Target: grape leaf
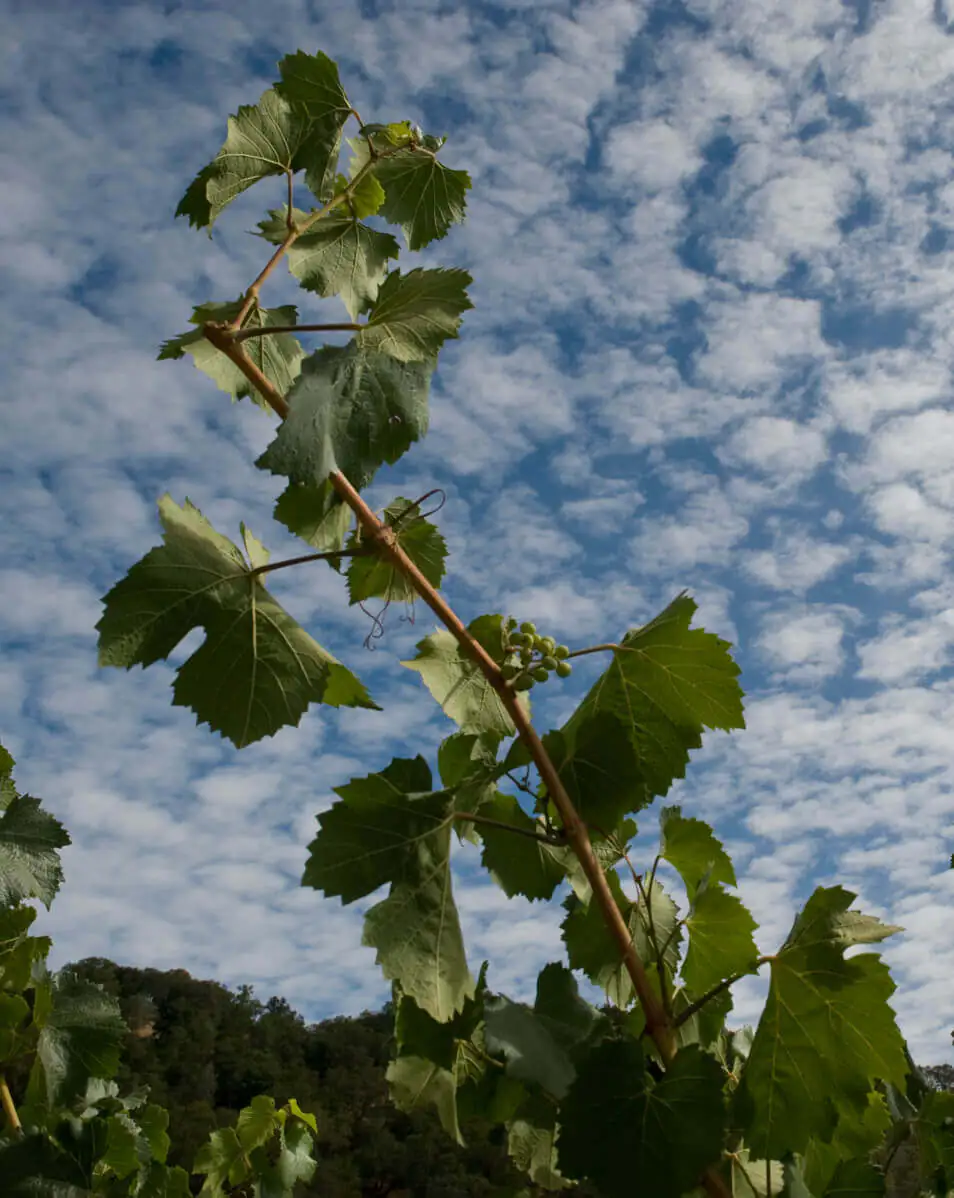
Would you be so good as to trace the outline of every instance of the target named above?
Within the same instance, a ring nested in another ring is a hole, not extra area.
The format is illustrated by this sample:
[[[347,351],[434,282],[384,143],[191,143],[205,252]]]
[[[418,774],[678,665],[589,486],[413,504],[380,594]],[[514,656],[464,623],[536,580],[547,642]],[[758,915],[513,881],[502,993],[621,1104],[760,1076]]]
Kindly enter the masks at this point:
[[[466,192],[472,184],[467,171],[449,169],[439,162],[434,154],[424,149],[409,147],[379,161],[374,170],[375,176],[384,188],[385,199],[380,212],[388,221],[401,225],[410,250],[415,251],[445,236],[452,224],[463,221],[465,212]]]
[[[598,711],[593,715],[574,721],[565,729],[551,731],[544,736],[544,744],[571,800],[584,821],[597,829],[615,827],[626,812],[637,811],[652,800],[632,751],[629,733],[621,721],[611,712]]]
[[[506,771],[505,764],[497,761],[497,753],[502,735],[494,732],[478,734],[457,732],[444,739],[438,750],[438,768],[444,786],[453,790],[453,806],[456,813],[475,812],[483,802],[495,793],[494,784]],[[461,842],[466,840],[478,847],[482,844],[472,822],[455,818],[455,829]]]
[[[448,630],[440,629],[417,644],[417,657],[401,664],[420,673],[423,681],[449,718],[455,721],[462,732],[490,732],[505,736],[513,735],[515,727],[499,696],[487,680],[476,662],[464,652],[455,637]],[[483,615],[472,621],[467,629],[498,663],[503,662],[502,627],[503,616],[499,615]],[[517,701],[529,713],[529,699],[525,693],[519,695]]]
[[[569,970],[559,963],[550,963],[539,973],[534,1008],[512,1001],[503,996],[488,998],[484,1004],[484,1039],[488,1051],[505,1059],[508,1075],[531,1086],[539,1087],[558,1100],[564,1096],[576,1075],[573,1061],[575,1052],[609,1028],[608,1019],[580,997],[577,984]]]
[[[31,985],[34,965],[46,958],[52,945],[50,937],[29,937],[28,932],[36,917],[36,910],[28,906],[0,907],[0,990],[16,991],[25,989]]]
[[[449,794],[444,791],[432,792],[430,770],[420,756],[412,761],[397,758],[384,771],[351,781],[335,791],[341,799],[318,818],[322,829],[309,847],[310,856],[301,882],[349,903],[390,882],[390,895],[366,912],[363,942],[377,948],[382,971],[438,1021],[448,1020],[474,992],[474,982],[468,970],[459,920],[451,889],[450,858],[450,828],[453,816]]]
[[[434,587],[439,587],[445,571],[446,544],[437,527],[415,513],[419,510],[413,500],[398,497],[384,510],[384,522],[393,527],[397,543]],[[352,558],[347,571],[349,598],[352,604],[374,598],[380,598],[389,602],[412,602],[417,594],[416,589],[398,568],[382,554],[375,542],[367,545],[369,555]],[[349,540],[347,548],[356,550],[365,543],[356,531]]]
[[[338,496],[329,479],[317,485],[290,483],[279,497],[273,514],[277,520],[319,552],[334,551],[342,548],[351,520],[351,510]]]
[[[180,202],[175,215],[188,217],[191,226],[210,229],[223,210],[240,194],[264,178],[305,170],[308,186],[319,195],[325,191],[329,175],[333,176],[340,148],[340,134],[349,109],[344,93],[338,90],[345,109],[328,104],[316,117],[317,108],[291,102],[280,93],[281,84],[263,93],[257,104],[241,106],[236,114],[229,117],[226,141],[214,159],[199,171]],[[331,64],[336,83],[338,69]]]
[[[428,428],[427,396],[433,363],[400,363],[390,355],[368,352],[353,343],[345,347],[324,347],[304,360],[301,373],[289,394],[290,412],[270,445],[255,464],[300,484],[321,485],[333,471],[341,471],[358,490],[366,486],[383,463],[393,464]]]
[[[589,1177],[608,1198],[631,1198],[635,1188],[656,1198],[679,1198],[697,1182],[701,1172],[721,1159],[726,1120],[722,1098],[723,1072],[715,1059],[697,1046],[679,1049],[662,1079],[654,1084],[647,1075],[645,1057],[637,1041],[626,1039],[601,1042],[578,1067],[577,1076],[562,1104],[558,1154],[561,1171],[576,1178]]]
[[[549,900],[565,876],[565,848],[478,822],[477,830],[483,845],[482,862],[509,898],[519,894],[531,900]],[[495,792],[492,797],[480,804],[479,815],[541,837],[545,830],[543,819],[531,819],[512,795]]]
[[[429,361],[436,356],[445,340],[457,337],[462,313],[474,306],[466,295],[466,288],[473,280],[465,270],[437,268],[428,270],[417,268],[404,275],[396,270],[388,274],[380,288],[367,322],[354,339],[365,349],[386,353],[402,362]]]
[[[663,807],[660,813],[661,845],[660,856],[671,864],[681,876],[691,902],[699,884],[709,870],[709,883],[721,883],[736,886],[736,876],[730,859],[710,827],[702,821],[683,817],[679,806]]]
[[[128,1030],[117,1001],[100,986],[81,977],[67,966],[50,977],[44,969],[36,980],[33,1019],[39,1031],[35,1057],[27,1085],[26,1100],[53,1108],[69,1105],[84,1094],[89,1076],[107,1079],[115,1075]]]
[[[219,388],[237,399],[248,397],[261,408],[270,411],[270,405],[233,362],[206,339],[201,328],[205,322],[230,322],[238,313],[244,301],[240,299],[232,302],[203,304],[194,309],[190,321],[200,327],[163,342],[157,360],[181,359],[187,352],[193,359],[194,365],[213,380]],[[250,360],[282,395],[286,394],[300,372],[304,351],[295,337],[287,332],[248,339],[243,344],[243,349]],[[242,329],[293,325],[297,323],[297,309],[292,305],[263,310],[254,304],[242,323]]]
[[[409,1111],[428,1104],[435,1105],[444,1130],[462,1146],[465,1142],[460,1129],[457,1097],[459,1088],[468,1082],[480,1080],[488,1067],[481,1045],[473,1040],[482,1018],[487,962],[481,969],[473,999],[467,999],[460,1013],[445,1022],[438,1022],[407,995],[401,995],[397,1005],[394,1028],[399,1055],[389,1063],[387,1074],[392,1100],[399,1109]]]
[[[217,532],[188,500],[181,508],[167,494],[158,501],[165,544],[150,550],[104,598],[105,610],[98,624],[100,665],[130,668],[137,663],[146,666],[167,657],[187,633],[201,625],[207,639],[177,671],[173,704],[190,707],[197,718],[241,747],[272,734],[285,725],[296,725],[311,701],[333,706],[376,707],[358,679],[304,631],[262,585],[260,576],[253,576],[236,545]]]
[[[627,633],[604,674],[595,683],[561,731],[570,743],[580,733],[585,722],[600,713],[613,714],[628,731],[633,761],[650,795],[665,795],[674,779],[683,777],[691,749],[700,747],[703,726],[728,730],[744,727],[737,666],[730,656],[728,643],[702,630],[688,628],[696,604],[682,594],[650,623]]]
[[[281,80],[274,89],[288,101],[302,108],[313,122],[320,125],[330,121],[340,127],[345,123],[352,111],[350,103],[340,83],[337,65],[332,59],[320,51],[314,54],[299,51],[285,56],[278,64]]]
[[[0,744],[0,811],[5,810],[16,794],[15,788],[12,779],[12,773],[14,765],[14,759],[4,747]]]
[[[735,1095],[736,1117],[752,1153],[763,1158],[780,1159],[788,1152],[803,1152],[812,1136],[828,1141],[838,1118],[861,1120],[875,1078],[904,1089],[907,1070],[902,1039],[888,1000],[895,989],[886,966],[874,952],[844,958],[845,948],[870,938],[870,922],[863,924],[859,940],[853,940],[845,913],[856,896],[840,887],[816,888],[780,951],[772,958],[769,994]]]
[[[533,1094],[520,1107],[515,1118],[508,1124],[508,1151],[517,1168],[528,1174],[530,1181],[536,1186],[548,1191],[566,1189],[569,1184],[559,1171],[557,1164],[557,1141],[560,1131],[557,1122],[557,1107],[543,1094]]]
[[[689,934],[689,944],[682,972],[684,983],[696,997],[701,997],[718,983],[739,973],[756,972],[755,962],[759,955],[753,934],[757,924],[739,898],[726,892],[718,883],[711,883],[695,895],[686,923]]]
[[[353,320],[374,303],[387,270],[388,259],[398,258],[399,246],[393,235],[369,228],[339,209],[331,211],[295,240],[286,252],[289,269],[305,289],[324,297],[339,294]],[[281,243],[287,235],[286,207],[270,212],[271,220],[259,223],[260,235],[274,243]],[[296,221],[306,218],[307,214],[294,209],[293,214]]]
[[[591,898],[585,904],[574,894],[568,894],[563,904],[567,913],[561,926],[571,968],[581,970],[595,984],[605,990],[610,1001],[620,1008],[627,1007],[634,997],[633,986],[619,946],[611,934],[599,905]],[[648,969],[654,969],[657,961],[656,945],[663,950],[663,961],[670,980],[678,967],[680,935],[677,929],[678,908],[655,878],[649,894],[651,914],[644,901],[633,902],[623,891],[617,873],[612,870],[606,873],[607,882],[633,938],[637,953]]]
[[[72,843],[69,835],[55,817],[41,809],[40,800],[30,796],[15,795],[0,816],[0,907],[13,905],[30,898],[39,898],[48,909],[63,880],[63,873],[58,850]]]

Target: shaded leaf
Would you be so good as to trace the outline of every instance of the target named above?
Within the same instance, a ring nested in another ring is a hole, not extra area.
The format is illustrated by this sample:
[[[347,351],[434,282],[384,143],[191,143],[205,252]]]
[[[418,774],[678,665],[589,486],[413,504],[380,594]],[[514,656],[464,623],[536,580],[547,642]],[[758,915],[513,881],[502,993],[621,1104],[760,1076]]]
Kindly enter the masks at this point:
[[[192,358],[195,366],[213,380],[219,388],[237,399],[248,397],[261,408],[270,411],[270,405],[233,362],[206,339],[200,326],[209,322],[228,322],[236,317],[245,300],[241,299],[223,303],[211,302],[195,307],[189,322],[199,327],[162,343],[158,360],[181,359],[187,352]],[[248,339],[241,344],[249,359],[268,379],[280,394],[285,395],[300,372],[304,351],[292,333],[279,333]],[[254,303],[240,326],[244,329],[296,325],[297,309],[291,305],[265,310]]]
[[[393,528],[396,541],[433,587],[439,587],[445,571],[446,543],[437,527],[417,514],[419,510],[414,501],[399,497],[389,504],[383,515],[384,522]],[[347,571],[349,598],[352,604],[372,598],[380,598],[389,602],[412,602],[418,593],[406,576],[381,553],[375,542],[365,542],[357,530],[349,540],[347,548],[354,549],[366,544],[370,552],[367,556],[351,558]]]
[[[713,883],[696,895],[686,923],[689,934],[689,944],[682,971],[685,984],[695,996],[700,997],[720,982],[739,973],[756,972],[755,963],[759,954],[753,935],[757,924],[739,898],[727,893],[718,883]]]
[[[389,221],[401,225],[409,248],[413,251],[423,248],[432,241],[443,238],[453,223],[461,222],[464,218],[467,191],[472,184],[467,171],[449,169],[439,162],[433,153],[417,148],[406,148],[377,164],[374,173],[386,192],[381,214]]]
[[[351,522],[352,514],[350,508],[340,499],[328,479],[318,485],[290,483],[279,497],[273,514],[277,520],[319,552],[334,551],[342,548]]]
[[[565,850],[562,846],[546,843],[540,839],[477,822],[475,828],[483,844],[482,862],[509,898],[519,894],[531,900],[549,900],[565,876]],[[533,819],[524,812],[516,798],[511,795],[496,792],[479,806],[479,815],[502,823],[526,833],[545,834],[545,824],[541,818]]]
[[[722,1096],[723,1074],[716,1060],[697,1046],[679,1049],[662,1079],[656,1083],[647,1074],[644,1053],[634,1040],[602,1041],[579,1066],[577,1077],[561,1106],[558,1154],[561,1171],[576,1178],[589,1177],[608,1198],[630,1198],[636,1192],[650,1194],[655,1198],[679,1198],[696,1184],[702,1171],[721,1160],[726,1119]]]
[[[389,355],[369,352],[352,343],[345,347],[324,347],[304,360],[301,373],[289,395],[290,412],[270,445],[255,464],[299,484],[321,485],[333,471],[341,471],[358,490],[367,485],[382,464],[396,462],[413,442],[425,434],[428,424],[428,392],[433,363],[401,363]]]
[[[385,770],[336,788],[341,800],[319,816],[321,831],[311,844],[302,883],[349,903],[390,882],[389,896],[366,912],[363,942],[378,949],[377,958],[386,977],[399,983],[402,989],[439,1022],[450,1018],[474,992],[474,983],[468,970],[459,919],[452,895],[450,864],[450,827],[452,820],[450,797],[445,791],[432,792],[430,771],[421,757],[412,760],[396,759]]]
[[[691,901],[700,882],[708,872],[709,882],[736,885],[736,876],[730,859],[710,827],[701,820],[683,817],[679,806],[663,807],[660,813],[661,842],[660,855],[676,869],[686,886],[688,896]]]
[[[43,810],[39,799],[14,794],[0,816],[0,906],[11,906],[29,898],[39,898],[48,909],[63,880],[59,850],[71,843],[69,835],[55,817]]]

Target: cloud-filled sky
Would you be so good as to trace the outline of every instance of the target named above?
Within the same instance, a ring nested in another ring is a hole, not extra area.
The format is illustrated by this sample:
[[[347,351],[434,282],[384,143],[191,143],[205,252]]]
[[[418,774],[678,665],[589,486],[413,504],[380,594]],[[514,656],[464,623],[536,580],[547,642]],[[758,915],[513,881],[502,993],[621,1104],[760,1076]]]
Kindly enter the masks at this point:
[[[5,381],[0,432],[0,740],[16,756],[19,788],[40,796],[71,832],[64,889],[35,927],[54,938],[53,965],[95,954],[282,994],[310,1020],[379,1005],[390,993],[359,933],[364,902],[346,908],[298,885],[310,841],[335,786],[419,750],[429,756],[452,727],[400,660],[434,624],[425,608],[366,651],[366,617],[347,607],[340,579],[320,565],[276,574],[271,588],[294,615],[366,681],[388,713],[312,709],[295,728],[239,752],[170,702],[174,670],[202,641],[195,632],[167,663],[127,673],[95,665],[100,596],[160,538],[155,499],[189,497],[227,537],[245,520],[277,557],[299,546],[270,516],[283,481],[252,465],[273,435],[273,419],[226,396],[188,363],[156,362],[160,342],[184,330],[194,303],[235,298],[263,265],[269,247],[246,232],[283,198],[281,180],[260,184],[225,212],[211,241],[172,216],[185,187],[222,144],[227,114],[259,98],[286,52],[322,50],[338,61],[348,94],[366,121],[411,119],[450,140],[441,158],[472,173],[467,222],[424,253],[423,262],[468,268],[475,307],[440,357],[429,437],[369,490],[374,503],[443,486],[448,498],[438,520],[451,548],[446,592],[466,620],[484,611],[511,612],[578,646],[647,622],[684,587],[699,603],[697,623],[733,642],[747,696],[747,731],[711,735],[667,800],[711,822],[733,857],[763,952],[777,948],[813,887],[843,883],[861,908],[907,929],[883,947],[899,987],[893,1003],[917,1061],[954,1061],[954,871],[954,411],[950,370],[954,321],[954,5],[943,0],[602,0],[440,4],[439,0],[185,3],[12,2],[1,48],[0,266],[11,303],[0,325]],[[542,964],[561,957],[559,905],[506,900],[463,846],[454,861],[471,968],[489,956],[491,987],[525,999]],[[535,704],[543,729],[565,717],[596,664]],[[739,985],[733,1023],[756,1019],[765,986]],[[636,859],[649,866],[657,830],[655,808],[641,815]],[[266,302],[302,302],[293,280],[278,276]]]

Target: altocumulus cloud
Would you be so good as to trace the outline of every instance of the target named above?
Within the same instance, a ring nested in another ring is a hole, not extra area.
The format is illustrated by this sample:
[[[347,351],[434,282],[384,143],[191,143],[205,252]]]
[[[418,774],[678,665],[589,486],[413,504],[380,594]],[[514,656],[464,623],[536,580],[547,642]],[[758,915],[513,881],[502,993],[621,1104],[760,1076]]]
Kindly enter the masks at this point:
[[[95,953],[283,994],[310,1018],[377,1005],[388,992],[360,938],[361,911],[298,888],[306,847],[333,787],[402,753],[433,750],[447,723],[397,661],[431,625],[392,621],[383,650],[364,652],[365,623],[329,572],[280,576],[274,589],[293,612],[361,673],[391,714],[311,712],[294,728],[238,754],[169,703],[173,669],[195,646],[197,635],[146,674],[96,670],[97,598],[159,537],[154,502],[163,491],[192,499],[227,536],[242,519],[279,554],[292,544],[269,516],[279,482],[251,465],[271,437],[271,421],[245,402],[234,406],[187,365],[155,362],[158,343],[182,330],[193,303],[235,297],[260,268],[262,244],[244,233],[281,194],[264,186],[234,204],[211,241],[171,218],[184,186],[221,143],[226,114],[259,97],[286,51],[322,49],[333,57],[365,119],[409,117],[450,138],[446,160],[473,172],[469,219],[423,257],[472,270],[476,307],[442,357],[429,440],[375,484],[373,500],[444,485],[450,597],[468,618],[486,609],[540,617],[567,639],[602,639],[646,620],[685,586],[700,600],[699,622],[735,642],[748,696],[748,731],[709,738],[690,775],[669,797],[712,822],[739,862],[741,890],[771,951],[814,886],[844,881],[866,909],[908,929],[884,947],[900,987],[894,1003],[917,1060],[950,1060],[954,820],[954,570],[954,409],[951,405],[954,14],[928,1],[591,0],[570,4],[309,3],[152,5],[49,2],[7,6],[0,129],[6,150],[0,221],[8,307],[0,328],[6,372],[3,418],[0,736],[17,757],[20,786],[43,797],[73,833],[64,893],[38,927],[54,937],[54,964]],[[560,956],[558,904],[507,903],[462,848],[454,859],[471,959],[491,958],[494,985],[526,997],[535,967]],[[568,710],[572,688],[538,704],[543,724]],[[735,1016],[756,1015],[761,986],[741,989]],[[298,289],[278,279],[273,302],[296,302]],[[655,819],[649,813],[637,844],[649,853]]]

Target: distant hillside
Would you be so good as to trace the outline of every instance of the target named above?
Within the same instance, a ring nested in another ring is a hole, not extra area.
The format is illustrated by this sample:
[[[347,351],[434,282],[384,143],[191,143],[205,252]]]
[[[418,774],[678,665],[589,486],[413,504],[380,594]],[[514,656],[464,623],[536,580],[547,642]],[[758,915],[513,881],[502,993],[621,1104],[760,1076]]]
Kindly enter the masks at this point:
[[[461,1148],[448,1137],[431,1109],[406,1115],[390,1105],[384,1073],[389,1060],[392,1017],[388,1010],[309,1025],[280,997],[261,1004],[245,986],[235,994],[219,983],[195,979],[185,970],[161,971],[120,966],[101,958],[88,958],[71,966],[83,976],[98,983],[118,999],[131,1030],[116,1079],[122,1092],[147,1083],[151,1100],[169,1109],[172,1146],[168,1162],[191,1170],[197,1150],[215,1127],[234,1123],[237,1114],[255,1094],[270,1093],[280,1105],[292,1097],[317,1118],[319,1167],[311,1185],[296,1187],[299,1198],[503,1198],[510,1194],[537,1192],[511,1164],[502,1132],[472,1121],[461,1128],[469,1146]],[[25,1074],[10,1077],[15,1098],[25,1085]],[[579,1187],[578,1198],[595,1198],[595,1190]],[[195,1177],[192,1192],[198,1193],[202,1178]]]

